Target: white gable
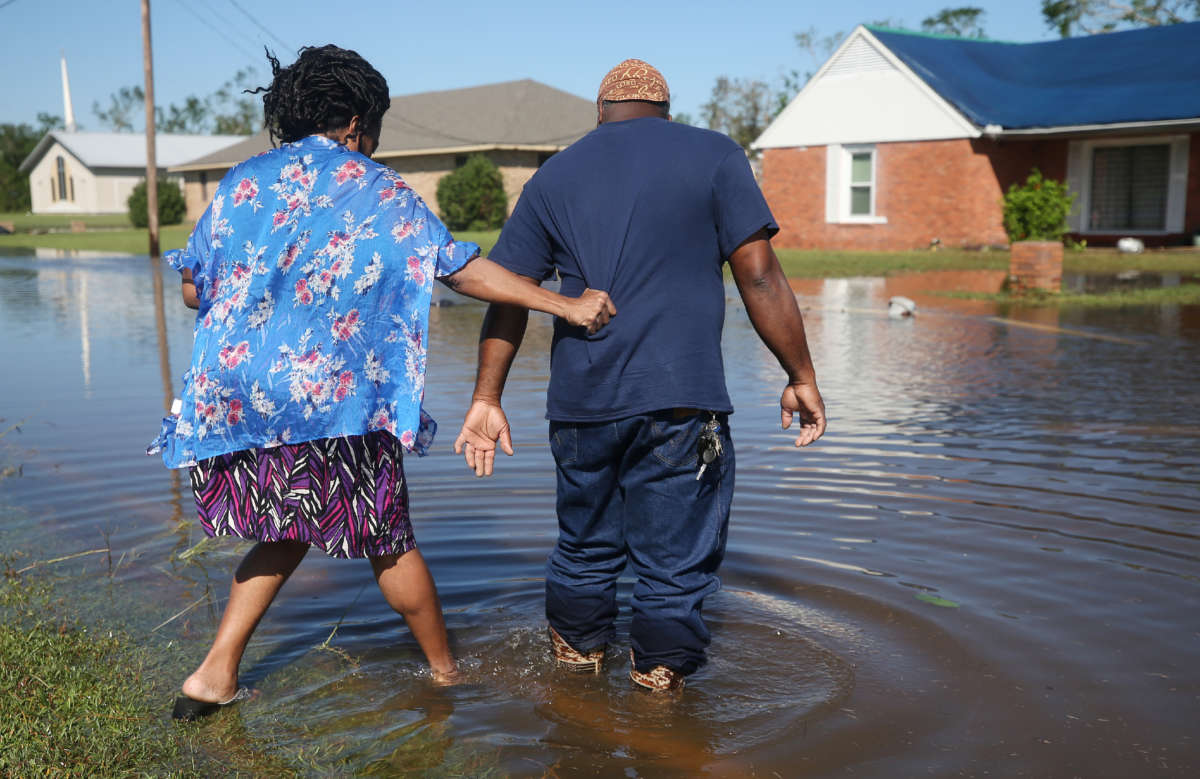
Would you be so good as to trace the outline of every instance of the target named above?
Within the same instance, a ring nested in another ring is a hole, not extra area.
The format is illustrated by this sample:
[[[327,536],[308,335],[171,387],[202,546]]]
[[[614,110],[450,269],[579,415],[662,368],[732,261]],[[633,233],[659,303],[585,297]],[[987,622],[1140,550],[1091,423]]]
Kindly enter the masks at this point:
[[[932,90],[865,28],[860,25],[753,144],[755,149],[980,137],[981,131]]]

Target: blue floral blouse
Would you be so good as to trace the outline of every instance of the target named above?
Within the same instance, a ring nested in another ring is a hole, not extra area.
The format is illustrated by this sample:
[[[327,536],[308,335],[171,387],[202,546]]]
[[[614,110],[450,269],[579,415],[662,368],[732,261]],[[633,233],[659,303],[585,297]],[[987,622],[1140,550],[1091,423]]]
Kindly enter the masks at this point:
[[[167,253],[166,259],[176,270],[190,269],[200,301],[190,369],[184,374],[181,399],[148,452],[161,452],[166,466],[176,468],[228,452],[380,430],[393,432],[407,450],[424,455],[437,426],[421,407],[426,359],[428,318],[433,280],[456,272],[480,252],[477,244],[455,241],[437,217],[393,170],[322,136],[315,135],[263,153],[236,166],[222,180],[206,213],[197,223],[185,250]]]

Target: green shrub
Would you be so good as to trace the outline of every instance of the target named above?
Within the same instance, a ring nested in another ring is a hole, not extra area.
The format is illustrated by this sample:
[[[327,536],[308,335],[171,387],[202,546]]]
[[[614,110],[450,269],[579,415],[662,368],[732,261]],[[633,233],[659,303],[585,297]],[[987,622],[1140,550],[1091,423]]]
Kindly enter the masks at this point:
[[[501,227],[505,219],[507,208],[507,199],[499,169],[483,154],[476,154],[467,159],[466,163],[440,180],[437,189],[437,199],[443,221],[450,230],[487,230]]]
[[[1012,184],[1003,198],[1003,225],[1011,241],[1034,240],[1056,241],[1061,239],[1068,229],[1067,218],[1075,197],[1062,182],[1044,178],[1038,169],[1034,167],[1023,185]]]
[[[173,182],[159,180],[157,188],[159,225],[180,224],[186,213],[186,204],[181,188]],[[146,181],[142,180],[137,184],[127,200],[129,218],[134,227],[143,228],[148,227],[148,217]]]

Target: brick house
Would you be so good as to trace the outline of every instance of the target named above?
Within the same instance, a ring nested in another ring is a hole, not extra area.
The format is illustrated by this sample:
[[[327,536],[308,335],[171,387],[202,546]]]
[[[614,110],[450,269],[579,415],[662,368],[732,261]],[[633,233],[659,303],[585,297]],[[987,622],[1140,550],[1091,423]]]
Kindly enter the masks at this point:
[[[1008,243],[1001,221],[1001,196],[1011,183],[1023,180],[1034,166],[1053,179],[1065,180],[1076,196],[1069,224],[1074,235],[1101,246],[1131,234],[1151,245],[1190,244],[1200,229],[1200,26],[1200,22],[1037,43],[1019,44],[941,37],[860,25],[753,144],[762,154],[762,189],[782,229],[775,242],[783,247],[894,250],[929,247],[934,242],[953,247],[1003,246]]]
[[[385,115],[378,148],[373,158],[395,169],[430,206],[437,209],[436,188],[441,178],[464,163],[470,154],[482,153],[498,166],[503,180],[510,214],[525,183],[546,159],[596,127],[595,103],[530,79],[465,88],[394,96],[389,111]],[[217,183],[232,166],[272,146],[265,130],[235,145],[170,168],[170,173],[183,175],[188,220],[198,220],[214,194]]]

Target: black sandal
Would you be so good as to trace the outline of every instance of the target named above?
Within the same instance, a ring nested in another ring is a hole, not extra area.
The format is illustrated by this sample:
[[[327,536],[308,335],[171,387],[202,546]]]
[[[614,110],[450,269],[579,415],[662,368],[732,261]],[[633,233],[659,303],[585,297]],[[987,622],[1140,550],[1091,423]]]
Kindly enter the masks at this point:
[[[209,702],[196,700],[185,695],[176,698],[172,715],[173,720],[186,721],[195,721],[211,715],[224,708],[248,699],[252,697],[251,690],[246,687],[241,687],[232,698],[224,702]]]

